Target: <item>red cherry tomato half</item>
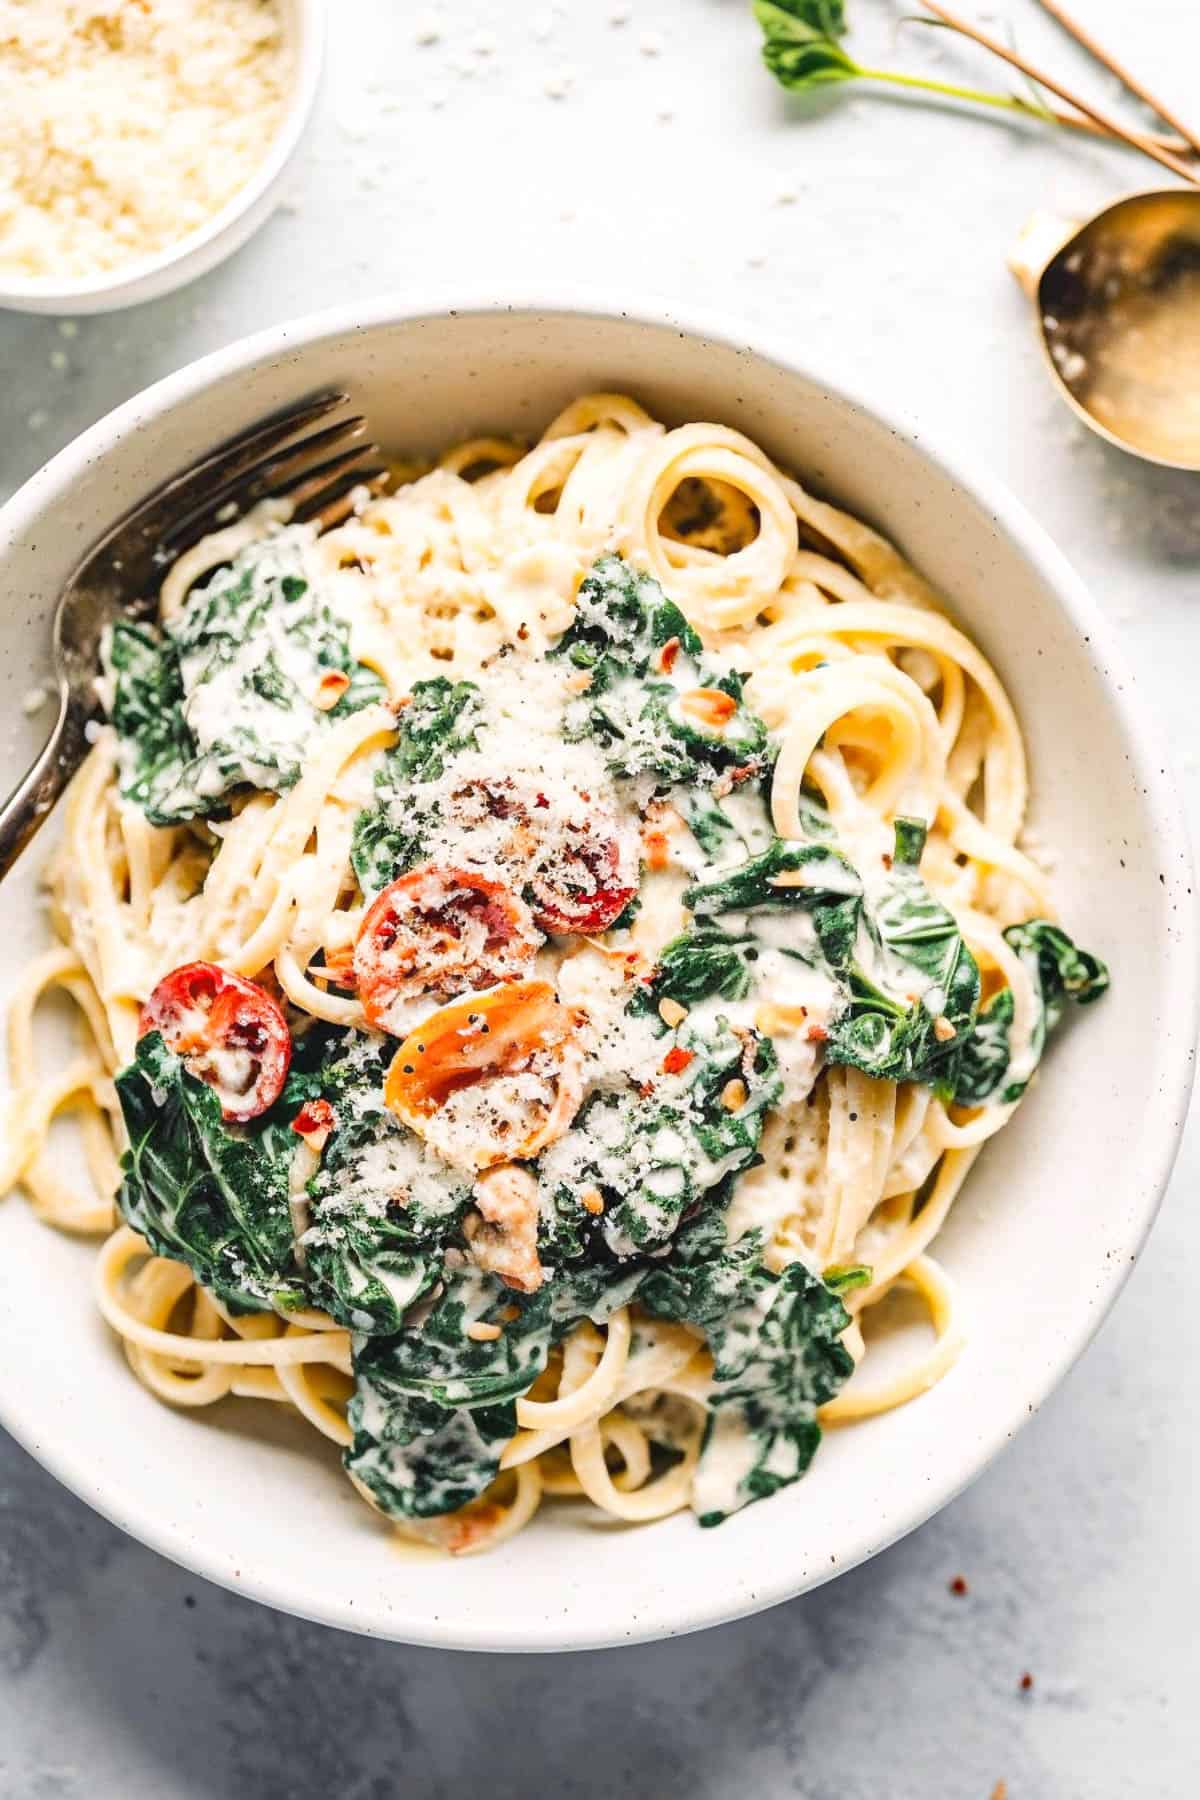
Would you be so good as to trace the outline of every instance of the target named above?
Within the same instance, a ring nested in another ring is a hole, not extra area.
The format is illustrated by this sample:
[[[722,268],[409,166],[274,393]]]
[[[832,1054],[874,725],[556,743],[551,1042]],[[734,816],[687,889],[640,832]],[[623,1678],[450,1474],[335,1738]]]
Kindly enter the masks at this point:
[[[357,988],[368,1024],[404,1037],[413,1025],[406,1013],[410,1002],[426,995],[446,998],[472,988],[485,988],[517,978],[526,970],[541,940],[525,902],[500,883],[475,872],[426,864],[391,883],[374,901],[362,919],[353,953]]]
[[[176,969],[160,981],[141,1010],[138,1036],[158,1030],[169,1048],[182,1058],[189,1071],[215,1089],[225,1120],[244,1122],[261,1115],[277,1100],[283,1088],[293,1051],[290,1032],[282,1008],[261,986],[208,962],[196,962]]]
[[[622,880],[620,845],[614,832],[606,831],[599,823],[595,834],[569,833],[554,859],[537,868],[529,884],[534,898],[533,915],[543,931],[555,934],[591,934],[609,929],[635,896],[637,887]]]

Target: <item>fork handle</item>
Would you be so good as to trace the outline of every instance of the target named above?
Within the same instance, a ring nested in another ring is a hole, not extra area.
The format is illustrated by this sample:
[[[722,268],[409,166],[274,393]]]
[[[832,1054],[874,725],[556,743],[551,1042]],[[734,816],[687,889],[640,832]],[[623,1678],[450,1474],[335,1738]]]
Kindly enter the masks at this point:
[[[7,876],[22,852],[42,825],[86,756],[89,746],[85,731],[89,714],[65,693],[60,700],[59,714],[47,743],[22,780],[0,808],[0,880]]]

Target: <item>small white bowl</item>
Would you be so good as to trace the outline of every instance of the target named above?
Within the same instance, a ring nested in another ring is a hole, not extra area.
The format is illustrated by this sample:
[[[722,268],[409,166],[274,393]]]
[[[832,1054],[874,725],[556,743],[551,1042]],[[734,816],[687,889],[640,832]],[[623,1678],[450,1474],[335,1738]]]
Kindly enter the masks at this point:
[[[935,445],[784,339],[654,302],[486,293],[387,300],[273,328],[184,369],[120,407],[55,457],[0,513],[0,793],[20,776],[41,740],[21,697],[46,676],[48,621],[61,583],[88,543],[150,487],[255,418],[328,386],[346,387],[380,441],[417,452],[489,431],[536,434],[572,396],[602,387],[629,390],[668,423],[712,419],[743,429],[812,486],[883,528],[943,591],[1007,684],[1030,744],[1034,829],[1059,852],[1058,899],[1074,933],[1111,963],[1112,991],[1056,1038],[1036,1088],[978,1163],[936,1248],[960,1290],[969,1341],[944,1381],[905,1408],[828,1434],[806,1480],[709,1532],[683,1514],[634,1531],[598,1524],[587,1510],[548,1507],[529,1529],[488,1556],[451,1560],[404,1557],[340,1474],[332,1448],[296,1419],[258,1401],[228,1401],[197,1416],[165,1407],[134,1379],[91,1298],[96,1247],[48,1230],[19,1198],[0,1204],[0,1421],[67,1485],[134,1536],[209,1578],[291,1612],[394,1640],[482,1650],[576,1649],[679,1633],[771,1605],[856,1564],[927,1518],[984,1469],[1061,1379],[1111,1307],[1148,1231],[1172,1165],[1190,1093],[1197,1013],[1197,932],[1186,831],[1157,741],[1102,617],[1050,539],[971,456]],[[36,877],[46,846],[35,845],[3,887],[0,1006],[49,937]]]
[[[0,279],[0,309],[59,315],[81,315],[115,311],[168,294],[209,271],[243,245],[279,203],[285,173],[302,139],[317,95],[324,52],[325,20],[323,0],[279,0],[292,57],[291,88],[284,115],[266,155],[246,184],[207,222],[164,249],[96,276],[62,281],[49,277]]]

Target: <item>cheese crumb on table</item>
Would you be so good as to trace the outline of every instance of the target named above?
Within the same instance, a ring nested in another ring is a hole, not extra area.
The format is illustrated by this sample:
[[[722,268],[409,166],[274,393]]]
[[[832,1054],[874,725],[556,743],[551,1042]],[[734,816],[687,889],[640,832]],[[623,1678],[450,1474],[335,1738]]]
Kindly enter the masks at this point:
[[[115,6],[102,0],[0,0],[0,88],[9,98],[0,105],[0,276],[73,279],[99,275],[169,247],[207,222],[245,185],[265,158],[283,114],[291,61],[276,0],[140,0],[138,5]]]

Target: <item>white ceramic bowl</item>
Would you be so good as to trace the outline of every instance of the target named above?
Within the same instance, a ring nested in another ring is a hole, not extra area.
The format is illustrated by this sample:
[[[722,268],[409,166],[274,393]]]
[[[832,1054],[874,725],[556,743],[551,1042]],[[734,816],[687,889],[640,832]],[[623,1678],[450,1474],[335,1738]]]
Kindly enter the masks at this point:
[[[0,590],[11,598],[0,624],[0,716],[10,721],[0,780],[15,779],[36,746],[19,699],[42,672],[47,619],[60,582],[86,543],[154,481],[250,420],[327,384],[347,384],[385,441],[419,449],[492,429],[535,433],[565,401],[587,388],[627,388],[667,421],[714,418],[742,428],[812,484],[882,526],[947,593],[1008,684],[1030,739],[1036,829],[1060,851],[1059,898],[1074,931],[1112,962],[1112,992],[1054,1043],[1043,1077],[1011,1126],[985,1152],[938,1246],[963,1292],[971,1339],[959,1363],[936,1389],[900,1411],[829,1435],[805,1481],[708,1532],[684,1515],[631,1533],[550,1506],[533,1528],[491,1556],[455,1561],[403,1558],[309,1432],[260,1403],[233,1402],[218,1414],[171,1412],[137,1384],[89,1299],[93,1249],[42,1228],[18,1199],[0,1206],[0,1420],[67,1485],[138,1538],[206,1576],[293,1612],[388,1638],[466,1648],[524,1650],[596,1646],[682,1632],[773,1604],[856,1564],[924,1520],[982,1470],[1062,1377],[1108,1311],[1148,1230],[1171,1168],[1187,1100],[1196,1023],[1197,953],[1184,825],[1160,757],[1097,611],[1059,553],[1018,504],[959,455],[923,445],[915,431],[756,333],[753,349],[736,326],[578,301],[451,303],[382,304],[275,329],[193,365],[116,410],[54,459],[0,513]],[[5,887],[0,997],[44,937],[34,893],[35,851]]]
[[[207,272],[243,245],[278,205],[286,171],[301,142],[318,90],[324,50],[325,17],[323,0],[279,0],[292,56],[291,84],[286,108],[267,155],[246,184],[205,224],[164,249],[97,276],[60,281],[52,277],[0,279],[0,309],[63,315],[81,315],[114,311],[168,294]]]

